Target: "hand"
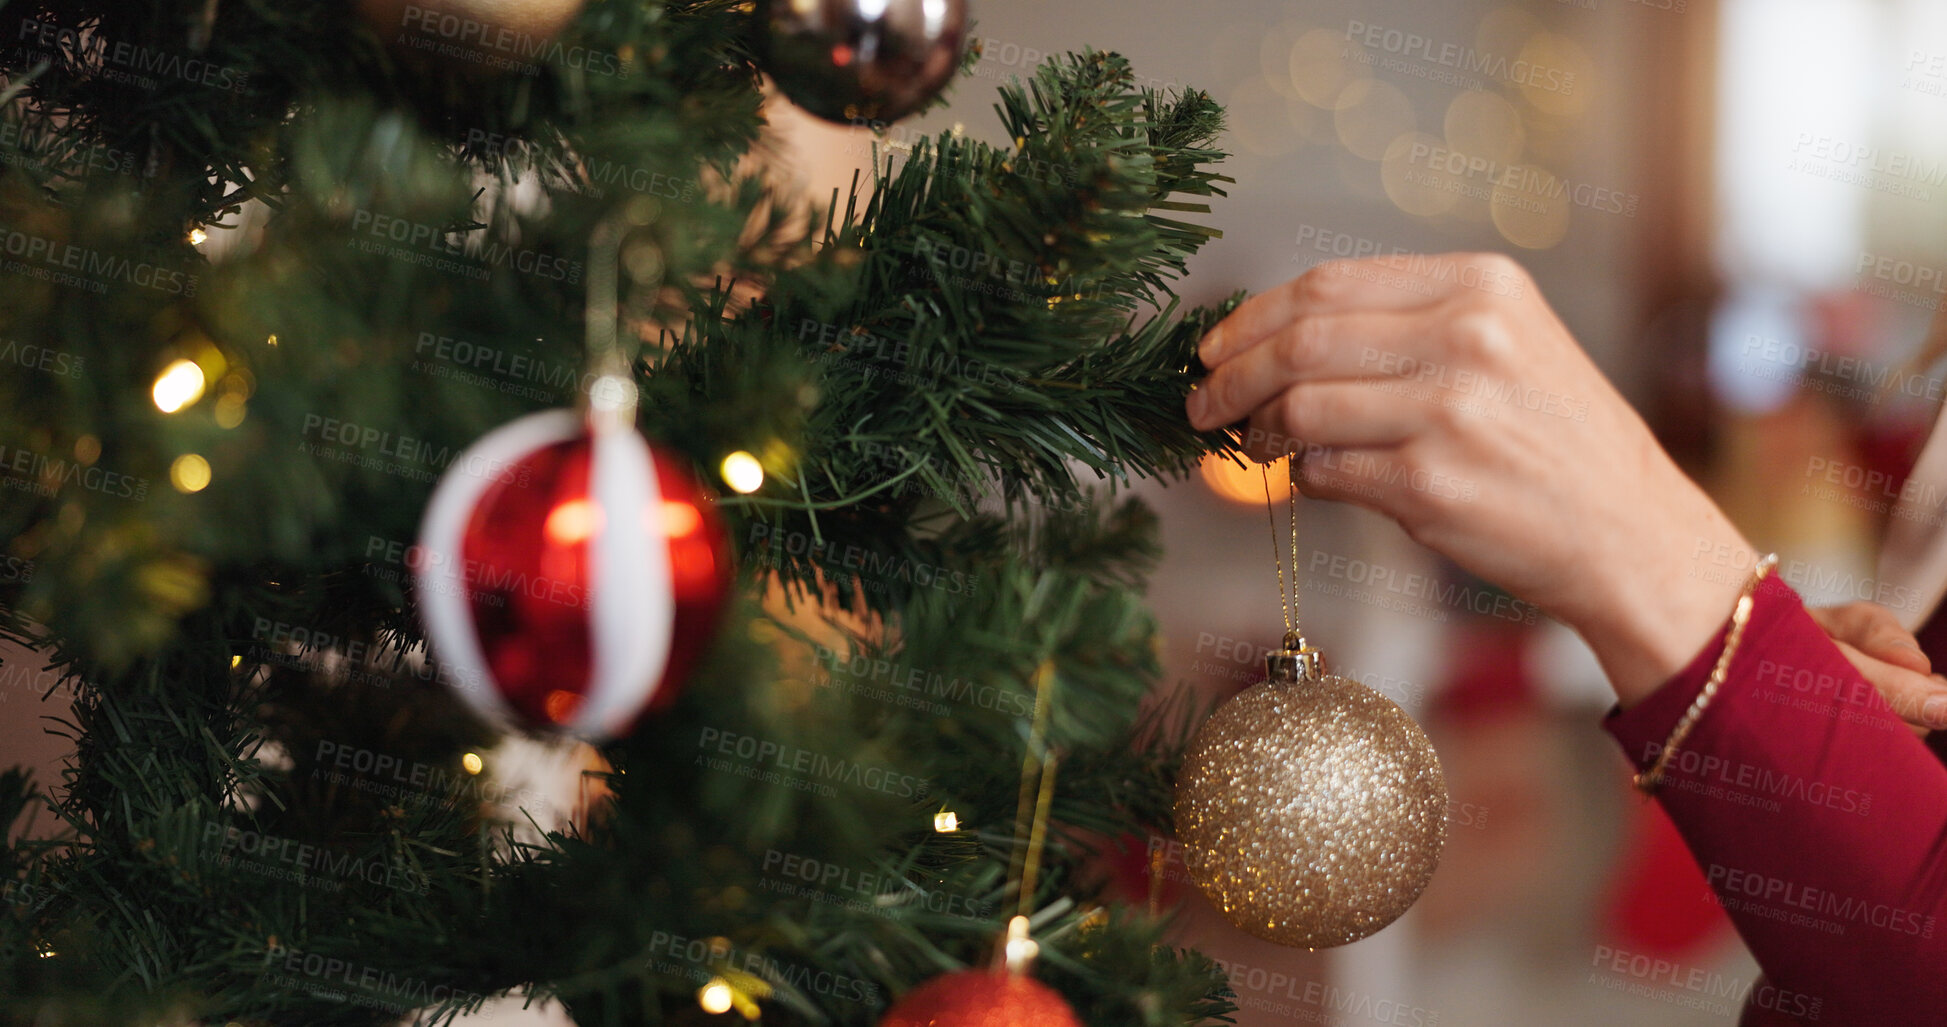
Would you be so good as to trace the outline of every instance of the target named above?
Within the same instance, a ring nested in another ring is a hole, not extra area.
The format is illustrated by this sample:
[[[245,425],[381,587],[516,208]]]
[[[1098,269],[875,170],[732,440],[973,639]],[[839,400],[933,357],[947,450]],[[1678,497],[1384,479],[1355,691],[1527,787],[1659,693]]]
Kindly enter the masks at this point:
[[[1412,537],[1578,629],[1600,658],[1625,707],[1641,699],[1689,662],[1726,620],[1755,560],[1750,546],[1701,490],[1662,451],[1643,422],[1588,359],[1518,265],[1502,255],[1401,256],[1325,264],[1240,306],[1202,341],[1199,355],[1212,374],[1188,400],[1189,420],[1202,431],[1249,418],[1246,445],[1258,456],[1299,453],[1301,490],[1307,495],[1355,502],[1395,518]]]
[[[1826,630],[1843,653],[1897,713],[1921,736],[1935,729],[1947,729],[1947,678],[1931,674],[1930,660],[1890,610],[1872,602],[1854,602],[1839,606],[1808,608],[1808,612]]]

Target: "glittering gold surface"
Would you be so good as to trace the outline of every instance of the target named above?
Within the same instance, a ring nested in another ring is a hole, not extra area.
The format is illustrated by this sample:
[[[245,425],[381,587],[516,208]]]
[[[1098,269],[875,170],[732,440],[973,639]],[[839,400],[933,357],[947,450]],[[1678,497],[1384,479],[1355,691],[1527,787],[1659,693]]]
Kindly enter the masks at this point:
[[[1395,920],[1419,897],[1435,870],[1446,835],[1447,788],[1438,758],[1420,727],[1398,706],[1357,682],[1327,674],[1313,680],[1259,683],[1226,703],[1200,728],[1186,757],[1176,794],[1175,821],[1190,876],[1231,922],[1254,935],[1285,945],[1309,948],[1337,946],[1364,938]]]

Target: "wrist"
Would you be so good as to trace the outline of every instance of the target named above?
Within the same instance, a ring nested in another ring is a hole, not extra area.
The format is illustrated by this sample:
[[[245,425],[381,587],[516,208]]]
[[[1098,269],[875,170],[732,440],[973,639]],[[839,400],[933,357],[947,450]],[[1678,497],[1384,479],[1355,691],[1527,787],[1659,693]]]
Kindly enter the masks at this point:
[[[1656,533],[1659,538],[1633,546],[1631,558],[1609,561],[1608,574],[1591,585],[1596,601],[1569,622],[1588,643],[1602,665],[1623,709],[1637,704],[1686,667],[1727,622],[1753,573],[1760,555],[1715,506],[1699,493],[1700,504]]]

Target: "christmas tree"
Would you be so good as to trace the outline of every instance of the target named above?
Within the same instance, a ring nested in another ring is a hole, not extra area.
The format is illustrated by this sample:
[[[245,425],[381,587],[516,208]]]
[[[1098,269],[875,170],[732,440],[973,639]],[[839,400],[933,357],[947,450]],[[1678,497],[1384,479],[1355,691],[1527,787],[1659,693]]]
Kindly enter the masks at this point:
[[[1154,548],[1151,514],[1111,495],[1116,482],[1181,472],[1234,440],[1190,431],[1181,413],[1197,339],[1222,311],[1180,309],[1169,288],[1210,232],[1188,221],[1219,188],[1221,111],[1202,93],[1142,89],[1123,58],[1094,51],[1055,58],[998,93],[1007,148],[943,133],[811,210],[765,182],[762,63],[805,56],[762,46],[764,6],[726,0],[487,4],[287,3],[280,0],[77,0],[6,5],[0,133],[0,618],[73,712],[56,726],[74,745],[61,780],[1,779],[0,1023],[366,1024],[447,1018],[511,990],[558,998],[582,1026],[665,1022],[876,1023],[893,1000],[936,975],[988,964],[1013,914],[1027,912],[1040,953],[1032,972],[1098,1027],[1210,1023],[1231,1008],[1213,962],[1166,943],[1161,922],[1111,900],[1091,868],[1103,852],[1168,826],[1170,789],[1192,714],[1182,702],[1144,703],[1159,676],[1156,630],[1139,597]],[[474,440],[528,413],[579,405],[613,353],[636,392],[635,427],[713,488],[737,569],[735,596],[712,631],[676,639],[696,660],[630,731],[602,743],[580,819],[540,830],[492,764],[499,727],[469,713],[418,614],[414,552],[428,498]]]

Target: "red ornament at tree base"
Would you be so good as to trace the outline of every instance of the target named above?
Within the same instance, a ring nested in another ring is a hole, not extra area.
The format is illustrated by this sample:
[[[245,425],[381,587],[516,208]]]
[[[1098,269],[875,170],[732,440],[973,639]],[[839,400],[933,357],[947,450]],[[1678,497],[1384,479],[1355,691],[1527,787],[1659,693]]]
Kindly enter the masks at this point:
[[[1081,1022],[1064,998],[1055,990],[1029,976],[997,970],[963,970],[933,978],[904,995],[883,1017],[879,1027],[1081,1027]]]
[[[730,592],[730,542],[714,504],[679,456],[652,446],[629,426],[602,428],[571,411],[556,410],[523,417],[483,437],[454,461],[429,502],[413,564],[417,598],[436,653],[465,699],[484,715],[586,736],[613,736],[626,730],[643,711],[668,705],[706,646]]]
[[[358,16],[400,60],[477,76],[490,76],[509,71],[532,75],[553,52],[549,44],[579,15],[585,0],[355,0],[354,8]]]

